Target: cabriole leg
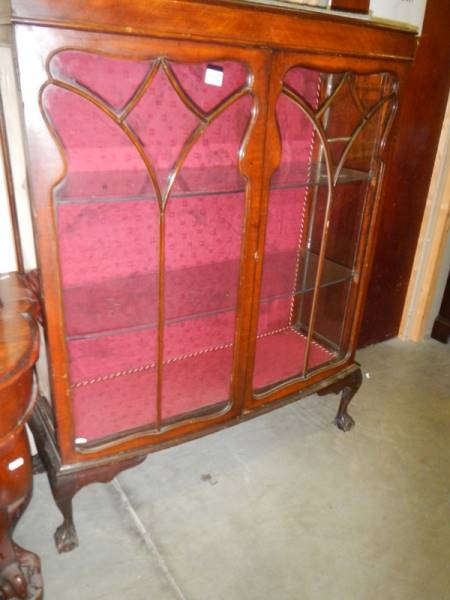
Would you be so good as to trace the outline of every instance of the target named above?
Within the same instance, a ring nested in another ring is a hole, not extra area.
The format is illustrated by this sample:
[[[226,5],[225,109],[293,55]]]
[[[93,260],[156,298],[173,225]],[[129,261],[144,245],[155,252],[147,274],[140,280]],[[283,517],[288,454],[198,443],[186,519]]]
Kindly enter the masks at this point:
[[[0,450],[0,600],[41,600],[43,592],[43,583],[40,571],[40,560],[38,556],[20,547],[12,539],[14,528],[28,504],[31,494],[31,457],[24,451],[28,451],[28,442],[23,431],[11,439],[8,445]],[[11,461],[12,456],[7,452],[12,447],[14,456],[17,453],[24,458],[24,464],[17,470],[12,472],[5,468]]]
[[[319,395],[324,395],[330,393],[341,394],[341,398],[338,410],[334,422],[339,429],[346,432],[352,429],[356,423],[347,411],[349,404],[360,387],[362,383],[362,376],[361,369],[358,368],[345,377],[338,380],[329,386],[319,391]]]
[[[106,483],[110,481],[121,471],[137,465],[145,460],[145,456],[139,456],[131,459],[123,460],[119,462],[109,463],[67,474],[62,475],[61,473],[50,470],[48,474],[53,496],[58,507],[63,517],[63,522],[56,530],[54,536],[57,549],[59,553],[69,552],[79,545],[78,537],[74,523],[72,503],[74,497],[77,492],[90,483]]]
[[[63,517],[63,522],[56,530],[54,536],[56,547],[59,553],[68,552],[76,548],[79,544],[78,538],[73,518],[73,513],[72,500],[79,488],[76,484],[76,480],[73,480],[66,477],[62,478],[57,478],[50,483],[55,501]]]

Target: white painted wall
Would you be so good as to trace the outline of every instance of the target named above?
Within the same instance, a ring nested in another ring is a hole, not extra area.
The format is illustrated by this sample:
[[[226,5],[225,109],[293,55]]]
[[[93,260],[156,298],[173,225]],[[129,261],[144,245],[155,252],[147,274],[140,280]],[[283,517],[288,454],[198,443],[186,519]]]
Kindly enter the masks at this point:
[[[423,22],[427,0],[371,0],[370,5],[371,16],[396,21],[414,26],[421,30]]]
[[[12,226],[11,221],[4,170],[2,161],[0,161],[0,273],[4,273],[16,270],[17,266],[16,260]]]
[[[11,51],[8,47],[0,46],[0,89],[2,95],[12,168],[20,233],[25,270],[35,269],[36,261],[30,207],[28,193],[21,122],[13,61]],[[3,167],[0,171],[0,273],[16,269],[15,253],[12,235],[7,192],[4,178]]]
[[[36,257],[26,174],[25,159],[18,95],[11,49],[0,45],[0,87],[5,117],[13,179],[14,183],[16,204],[25,270],[30,270],[36,267]],[[3,164],[0,159],[0,273],[12,271],[17,268],[7,192],[3,169]],[[41,394],[51,399],[44,338],[41,331],[41,351],[37,366]],[[30,432],[28,431],[33,455],[37,452]]]

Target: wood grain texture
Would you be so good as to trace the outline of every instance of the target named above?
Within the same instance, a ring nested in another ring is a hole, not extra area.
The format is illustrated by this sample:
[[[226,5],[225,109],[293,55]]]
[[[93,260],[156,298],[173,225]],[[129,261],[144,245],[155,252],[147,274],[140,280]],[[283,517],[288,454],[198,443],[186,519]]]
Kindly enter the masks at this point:
[[[377,243],[373,268],[359,343],[361,347],[395,337],[398,333],[431,178],[449,91],[450,73],[450,4],[434,0],[428,0],[423,32],[413,69],[410,74],[400,109],[398,132],[396,139],[393,164],[387,185],[391,200],[385,203],[382,210],[380,235]]]
[[[362,216],[361,240],[355,258],[357,272],[352,280],[351,315],[344,330],[345,348],[335,361],[328,361],[305,376],[287,377],[258,394],[252,389],[265,235],[271,177],[281,160],[281,141],[276,118],[276,105],[286,73],[297,66],[323,73],[386,74],[393,77],[392,95],[386,96],[388,115],[395,115],[397,83],[402,87],[417,43],[413,35],[388,28],[302,11],[257,7],[239,2],[179,0],[135,0],[126,4],[103,0],[93,2],[42,0],[33,1],[13,0],[17,66],[21,84],[25,127],[28,140],[30,181],[40,267],[40,282],[43,297],[52,382],[52,404],[41,397],[32,422],[38,445],[48,469],[53,492],[65,520],[56,535],[59,550],[70,550],[77,542],[72,516],[71,497],[86,483],[106,480],[122,469],[133,465],[147,454],[214,431],[326,388],[344,391],[338,421],[344,430],[353,424],[345,411],[361,377],[353,375],[342,388],[341,383],[355,371],[354,351],[367,285],[367,275],[373,254],[375,219],[382,193],[390,192],[385,183],[380,185],[383,163],[389,163],[394,147],[385,140],[393,118],[389,117],[376,135],[377,157],[370,160],[371,176],[364,193],[368,204]],[[53,192],[56,184],[67,175],[68,159],[47,114],[44,95],[46,87],[53,81],[50,58],[62,49],[72,49],[130,60],[138,59],[194,63],[228,60],[244,63],[251,75],[247,81],[253,102],[252,118],[239,153],[239,171],[245,178],[245,219],[243,224],[232,365],[227,406],[216,413],[188,416],[154,431],[148,423],[87,439],[87,444],[76,441],[75,401],[71,386],[62,275]],[[361,102],[353,97],[358,106],[362,129],[369,120]],[[321,132],[319,112],[305,111]],[[325,243],[318,263],[325,265]]]
[[[288,22],[297,44],[310,47],[317,41],[316,51],[278,53],[281,66],[279,76],[296,64],[326,72],[351,70],[362,73],[374,73],[387,70],[403,81],[409,61],[385,59],[389,49],[401,41],[412,55],[416,39],[409,33],[402,33],[352,22],[351,29],[356,36],[345,36],[347,21],[283,11],[258,10],[237,4],[180,2],[174,19],[163,18],[173,3],[169,0],[152,3],[152,18],[148,18],[149,4],[138,0],[127,5],[127,17],[122,6],[103,0],[88,5],[80,2],[55,2],[51,0],[32,3],[16,0],[14,4],[16,49],[23,96],[25,124],[28,136],[30,179],[41,270],[42,292],[44,296],[48,343],[51,350],[53,403],[57,424],[57,444],[63,466],[102,460],[121,453],[173,443],[175,439],[222,426],[241,414],[243,406],[249,409],[307,389],[348,367],[352,363],[354,342],[366,285],[364,272],[359,283],[354,324],[349,329],[349,345],[352,349],[339,365],[329,365],[306,380],[285,383],[268,396],[254,402],[252,398],[251,377],[257,315],[255,302],[259,292],[257,281],[261,274],[261,261],[255,261],[255,253],[261,257],[263,238],[260,233],[266,208],[269,180],[279,156],[274,109],[279,90],[270,72],[273,67],[273,49],[173,40],[50,27],[26,25],[22,22],[33,15],[50,21],[70,19],[66,24],[72,28],[74,18],[94,21],[106,31],[129,22],[160,33],[159,26],[167,33],[178,23],[181,37],[186,36],[187,24],[190,32],[204,28],[207,36],[213,30],[218,37],[240,35],[249,43],[255,31],[265,41],[273,39],[278,46],[286,43],[284,24]],[[249,182],[246,205],[247,218],[244,239],[237,319],[239,326],[234,361],[230,410],[207,418],[192,419],[154,435],[143,429],[82,448],[74,444],[74,426],[64,322],[57,240],[52,197],[53,185],[64,176],[64,160],[43,116],[40,93],[49,77],[45,61],[59,49],[68,47],[95,52],[100,46],[103,53],[134,59],[163,54],[171,60],[191,61],[228,59],[245,62],[253,74],[252,89],[258,108],[249,136],[249,143],[240,166]],[[325,44],[334,44],[337,54],[319,54],[317,50]],[[237,21],[249,9],[254,18],[251,24]],[[366,51],[366,56],[346,56],[349,48],[358,53]],[[224,18],[218,21],[211,21],[211,9]],[[383,59],[375,58],[373,50],[377,44]],[[383,160],[388,160],[390,146],[383,150]],[[365,246],[360,254],[361,262],[366,254]],[[266,165],[262,178],[260,165]],[[267,118],[271,127],[266,135]],[[368,246],[369,257],[372,242]]]
[[[36,397],[36,391],[33,387],[33,379],[32,368],[37,358],[39,346],[38,329],[34,318],[37,313],[38,304],[25,287],[25,278],[17,274],[0,275],[0,479],[0,597],[5,599],[14,598],[37,600],[42,597],[42,581],[40,575],[40,563],[37,556],[19,547],[12,539],[14,526],[27,506],[31,493],[32,471],[31,460],[25,426],[31,415]]]
[[[362,56],[412,58],[416,46],[415,35],[410,31],[399,31],[377,23],[368,23],[331,15],[301,11],[296,6],[291,9],[248,4],[243,2],[175,0],[138,0],[126,3],[113,0],[99,0],[90,4],[80,0],[67,1],[49,0],[12,0],[13,22],[22,23],[52,24],[56,26],[68,26],[75,29],[118,32],[130,35],[146,35],[208,40],[216,42],[267,45],[275,47],[307,50],[314,53],[326,52]]]
[[[14,380],[36,360],[38,348],[38,339],[35,324],[31,317],[37,317],[39,310],[39,305],[33,294],[27,289],[25,277],[15,273],[13,274],[0,275],[0,316],[1,320],[0,333],[0,390],[11,385]],[[2,423],[6,425],[2,413]],[[20,413],[20,407],[16,408]]]
[[[337,10],[342,10],[368,14],[369,10],[370,0],[332,0],[331,4],[331,8]]]

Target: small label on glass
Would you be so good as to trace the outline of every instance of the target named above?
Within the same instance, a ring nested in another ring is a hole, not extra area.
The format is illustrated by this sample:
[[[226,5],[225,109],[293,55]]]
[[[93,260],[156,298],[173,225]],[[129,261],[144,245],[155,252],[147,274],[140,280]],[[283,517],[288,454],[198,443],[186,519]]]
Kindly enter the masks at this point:
[[[218,87],[221,87],[223,83],[224,73],[223,68],[216,66],[212,65],[208,65],[205,72],[205,76],[204,80],[206,84],[211,85]]]

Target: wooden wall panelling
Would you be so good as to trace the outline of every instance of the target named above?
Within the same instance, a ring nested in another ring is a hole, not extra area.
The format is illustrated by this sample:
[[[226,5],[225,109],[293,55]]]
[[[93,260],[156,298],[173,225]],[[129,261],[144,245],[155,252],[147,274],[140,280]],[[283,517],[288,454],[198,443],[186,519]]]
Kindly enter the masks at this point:
[[[450,95],[439,145],[432,179],[427,200],[409,287],[399,333],[400,337],[414,341],[419,341],[429,334],[432,326],[432,321],[437,312],[450,263],[450,255],[446,258],[446,247],[449,243],[450,223]]]
[[[450,4],[435,0],[428,0],[422,37],[417,52],[415,64],[410,74],[400,110],[393,163],[387,184],[389,190],[382,209],[380,232],[375,253],[375,257],[359,342],[362,347],[394,337],[398,334],[429,186],[446,106],[450,79]]]

